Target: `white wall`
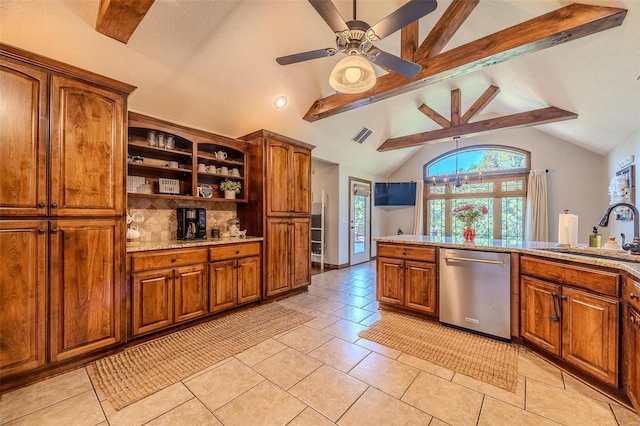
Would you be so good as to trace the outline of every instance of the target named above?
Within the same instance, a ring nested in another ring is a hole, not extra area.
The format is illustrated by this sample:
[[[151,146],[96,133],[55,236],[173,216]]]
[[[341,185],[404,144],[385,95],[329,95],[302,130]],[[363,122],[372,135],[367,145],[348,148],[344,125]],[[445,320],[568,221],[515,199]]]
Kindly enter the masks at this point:
[[[339,165],[312,158],[312,178],[311,182],[312,196],[312,202],[321,202],[321,191],[325,190],[325,243],[324,260],[325,264],[338,265],[339,243],[338,233],[339,225]]]
[[[640,185],[638,185],[640,173],[640,130],[636,130],[634,133],[611,150],[606,157],[606,169],[605,182],[608,188],[608,182],[620,168],[617,163],[632,155],[635,156],[635,174],[636,178],[635,187],[635,205],[637,208],[640,204]],[[633,234],[633,222],[629,221],[617,221],[613,213],[610,218],[609,227],[600,229],[605,241],[610,236],[615,236],[618,242],[621,243],[620,233],[622,232],[626,234],[628,241],[632,240]],[[607,196],[606,202],[602,207],[603,212],[609,200]]]
[[[608,202],[607,188],[608,186],[604,164],[604,157],[532,128],[521,128],[494,134],[460,140],[460,148],[472,145],[493,144],[517,147],[531,152],[531,169],[548,169],[549,240],[557,241],[558,225],[558,216],[564,208],[579,216],[579,243],[587,243],[589,234],[592,228],[599,220]],[[391,181],[408,181],[421,179],[424,164],[439,155],[452,150],[456,146],[452,143],[442,143],[424,146],[412,157],[398,168],[387,180]],[[395,234],[398,227],[402,227],[406,234],[413,230],[414,211],[413,207],[405,208],[380,208],[380,218],[385,222],[384,229],[387,234]]]

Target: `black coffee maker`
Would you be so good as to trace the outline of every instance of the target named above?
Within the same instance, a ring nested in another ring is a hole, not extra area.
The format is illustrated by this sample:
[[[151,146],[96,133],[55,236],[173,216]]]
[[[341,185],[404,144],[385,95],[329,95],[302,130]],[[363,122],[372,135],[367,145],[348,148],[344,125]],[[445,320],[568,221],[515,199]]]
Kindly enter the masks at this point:
[[[177,239],[181,240],[206,239],[206,210],[202,208],[177,208]]]

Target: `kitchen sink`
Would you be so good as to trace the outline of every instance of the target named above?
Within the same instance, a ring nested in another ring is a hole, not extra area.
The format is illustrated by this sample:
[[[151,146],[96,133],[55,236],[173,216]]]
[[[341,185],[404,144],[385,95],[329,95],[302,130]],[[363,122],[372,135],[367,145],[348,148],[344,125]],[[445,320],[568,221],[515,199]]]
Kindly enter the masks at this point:
[[[622,262],[640,263],[640,255],[634,255],[622,250],[612,250],[589,247],[550,247],[541,249],[545,251],[570,254],[604,259],[615,260]]]

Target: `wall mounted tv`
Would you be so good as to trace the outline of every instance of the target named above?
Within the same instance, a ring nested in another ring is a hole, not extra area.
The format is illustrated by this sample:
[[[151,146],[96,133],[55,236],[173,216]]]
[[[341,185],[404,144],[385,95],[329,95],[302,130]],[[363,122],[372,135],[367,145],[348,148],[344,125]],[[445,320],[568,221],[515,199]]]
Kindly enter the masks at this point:
[[[374,197],[374,206],[411,206],[415,205],[416,199],[416,182],[386,182],[388,183],[377,182],[375,184]]]

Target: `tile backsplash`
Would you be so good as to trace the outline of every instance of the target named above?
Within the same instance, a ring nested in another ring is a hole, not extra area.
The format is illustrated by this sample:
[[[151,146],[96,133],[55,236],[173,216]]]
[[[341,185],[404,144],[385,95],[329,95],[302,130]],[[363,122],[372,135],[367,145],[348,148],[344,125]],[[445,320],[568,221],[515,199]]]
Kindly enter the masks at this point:
[[[181,207],[198,207],[207,209],[207,236],[211,235],[211,228],[227,221],[237,216],[236,204],[227,202],[208,202],[204,203],[196,201],[136,198],[130,197],[128,200],[128,210],[131,215],[139,211],[144,217],[143,223],[132,223],[131,226],[137,226],[144,229],[144,234],[138,241],[154,241],[171,240],[176,238],[177,223],[176,208]]]

